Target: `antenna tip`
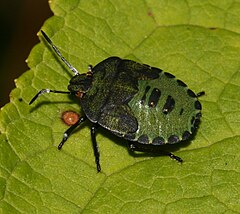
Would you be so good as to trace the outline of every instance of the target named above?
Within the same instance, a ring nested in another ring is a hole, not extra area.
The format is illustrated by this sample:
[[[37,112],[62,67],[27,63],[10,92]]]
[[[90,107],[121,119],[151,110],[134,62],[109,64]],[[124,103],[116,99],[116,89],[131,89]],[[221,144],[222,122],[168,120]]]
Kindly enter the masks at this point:
[[[44,37],[47,41],[48,43],[52,44],[52,41],[50,39],[42,29],[41,32]]]

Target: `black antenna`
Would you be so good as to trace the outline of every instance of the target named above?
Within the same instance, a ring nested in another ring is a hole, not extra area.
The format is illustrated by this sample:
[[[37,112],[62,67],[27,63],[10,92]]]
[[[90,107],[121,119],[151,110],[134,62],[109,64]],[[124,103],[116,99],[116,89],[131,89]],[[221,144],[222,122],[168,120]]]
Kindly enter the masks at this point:
[[[46,40],[52,47],[57,54],[61,59],[69,68],[75,75],[78,75],[79,73],[76,68],[75,68],[64,58],[59,50],[53,43],[50,38],[46,35],[44,31],[41,30],[42,35],[43,35]]]

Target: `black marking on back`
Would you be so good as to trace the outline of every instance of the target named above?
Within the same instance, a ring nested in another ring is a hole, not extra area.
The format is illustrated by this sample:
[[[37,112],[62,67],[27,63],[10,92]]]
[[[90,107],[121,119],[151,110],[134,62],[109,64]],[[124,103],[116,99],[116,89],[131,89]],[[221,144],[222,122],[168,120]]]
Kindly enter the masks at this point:
[[[195,119],[194,115],[191,120],[191,123],[193,126]]]
[[[178,85],[183,87],[187,87],[187,85],[183,82],[181,80],[177,80]]]
[[[158,74],[162,73],[163,70],[159,68],[154,67],[150,67],[150,69],[154,72],[158,73]]]
[[[145,103],[146,97],[147,94],[150,88],[150,86],[146,86],[144,94],[142,98],[141,99],[140,103],[143,104]]]
[[[161,91],[157,88],[154,88],[151,93],[149,97],[148,106],[151,107],[156,107],[156,105],[157,105],[161,95]]]
[[[175,78],[175,76],[167,72],[164,72],[165,75],[169,78]]]
[[[169,95],[167,98],[166,103],[165,103],[163,108],[162,111],[164,114],[169,114],[173,109],[175,105],[175,101],[172,97],[172,96]]]
[[[196,114],[196,116],[199,120],[200,119],[202,115],[200,111],[199,113]]]
[[[195,129],[198,128],[198,127],[200,123],[200,119],[198,118],[196,118],[194,122],[194,124],[193,124]]]
[[[194,128],[196,127],[191,127],[191,132],[194,133],[196,129]]]
[[[191,120],[191,126],[192,124],[191,129],[192,134],[198,127],[200,123],[200,121],[201,113],[199,113],[201,112],[197,113],[195,117],[193,116]]]
[[[182,115],[184,110],[185,109],[181,108],[180,113],[180,115]]]
[[[149,143],[149,139],[147,135],[144,134],[142,135],[138,138],[138,142],[144,144],[148,144]]]
[[[179,137],[175,135],[171,135],[168,139],[168,143],[171,144],[173,144],[179,142]]]
[[[124,135],[124,138],[128,140],[134,140],[135,136],[135,133],[128,133]]]
[[[190,97],[196,97],[195,93],[190,89],[188,89],[187,92]]]
[[[189,131],[185,131],[182,136],[182,140],[187,140],[191,135]]]
[[[159,137],[154,138],[152,142],[153,145],[161,145],[165,144],[164,138],[162,137],[157,136]]]
[[[201,104],[198,100],[196,101],[195,102],[195,107],[197,110],[201,110],[202,109]]]

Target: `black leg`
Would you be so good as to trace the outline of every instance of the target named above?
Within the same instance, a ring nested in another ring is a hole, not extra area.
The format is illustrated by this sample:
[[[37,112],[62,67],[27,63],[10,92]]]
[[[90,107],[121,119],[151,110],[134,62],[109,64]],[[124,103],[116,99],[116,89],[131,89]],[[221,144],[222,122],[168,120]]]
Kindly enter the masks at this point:
[[[95,124],[91,127],[91,134],[92,142],[94,153],[96,166],[97,168],[97,172],[100,172],[101,170],[100,162],[99,159],[100,155],[97,144],[96,139],[96,134],[97,126],[99,125]]]
[[[67,94],[71,94],[71,93],[69,90],[68,92],[64,91],[60,91],[48,89],[43,89],[37,93],[32,99],[29,103],[30,106],[37,98],[43,94],[48,93],[56,93]]]
[[[169,152],[162,150],[157,149],[157,150],[152,147],[142,147],[131,142],[129,142],[128,145],[129,150],[132,151],[146,152],[154,154],[165,155],[169,156],[170,158],[175,160],[179,162],[180,163],[184,162],[183,161],[180,157],[176,156],[173,154]]]
[[[205,95],[205,91],[202,91],[198,93],[195,95],[198,97]]]
[[[83,122],[87,119],[86,118],[85,116],[80,118],[79,118],[78,122],[73,125],[68,129],[64,132],[63,138],[61,142],[58,146],[59,151],[60,150],[71,134],[74,130],[76,128]]]

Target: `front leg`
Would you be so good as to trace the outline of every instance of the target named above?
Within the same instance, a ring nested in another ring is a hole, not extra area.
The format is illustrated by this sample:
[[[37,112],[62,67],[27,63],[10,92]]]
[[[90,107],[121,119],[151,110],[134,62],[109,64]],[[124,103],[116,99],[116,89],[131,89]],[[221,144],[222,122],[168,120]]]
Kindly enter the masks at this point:
[[[79,125],[87,119],[86,116],[84,116],[80,118],[79,119],[77,122],[64,132],[63,138],[61,142],[58,146],[58,148],[60,151],[62,147],[72,133]]]
[[[29,103],[30,106],[39,96],[40,96],[46,93],[52,93],[67,94],[71,94],[71,92],[69,91],[62,91],[47,89],[43,89],[37,93],[32,99]]]

